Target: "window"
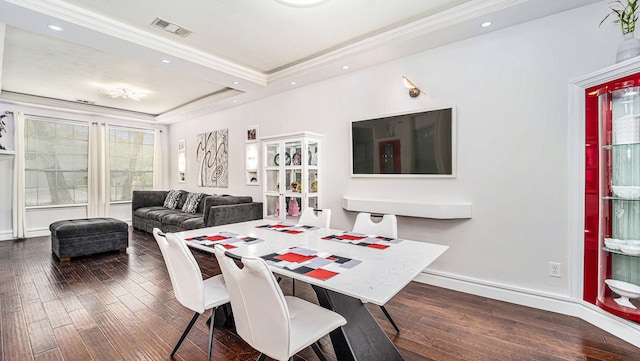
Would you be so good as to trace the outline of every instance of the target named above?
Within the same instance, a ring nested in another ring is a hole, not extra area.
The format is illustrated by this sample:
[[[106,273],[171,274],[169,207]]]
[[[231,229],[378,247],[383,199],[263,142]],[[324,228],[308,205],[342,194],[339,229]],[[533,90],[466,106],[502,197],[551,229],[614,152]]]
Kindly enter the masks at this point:
[[[84,204],[88,203],[88,149],[89,129],[88,125],[76,124],[68,122],[27,118],[25,122],[25,206],[34,206]]]
[[[154,137],[153,132],[119,128],[109,128],[109,134],[110,184],[110,199],[112,202],[117,201],[128,201],[132,199],[132,190],[153,190]]]

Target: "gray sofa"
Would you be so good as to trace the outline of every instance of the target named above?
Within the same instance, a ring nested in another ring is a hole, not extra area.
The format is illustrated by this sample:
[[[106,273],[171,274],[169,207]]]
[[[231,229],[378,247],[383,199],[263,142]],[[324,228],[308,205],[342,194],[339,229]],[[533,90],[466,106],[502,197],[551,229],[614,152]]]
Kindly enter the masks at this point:
[[[248,196],[213,195],[203,195],[197,207],[196,213],[190,213],[182,212],[182,207],[187,197],[188,191],[179,191],[182,193],[176,209],[170,209],[162,207],[169,191],[133,191],[132,206],[132,224],[133,228],[151,233],[155,226],[165,232],[177,232],[194,229],[253,220],[262,219],[263,215],[263,205],[259,202],[253,202],[252,197]]]

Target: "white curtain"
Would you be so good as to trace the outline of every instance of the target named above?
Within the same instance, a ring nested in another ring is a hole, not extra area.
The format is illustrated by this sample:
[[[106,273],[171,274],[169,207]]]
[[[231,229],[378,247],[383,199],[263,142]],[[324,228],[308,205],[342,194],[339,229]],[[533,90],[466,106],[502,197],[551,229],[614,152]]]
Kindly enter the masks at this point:
[[[102,217],[108,217],[110,212],[110,203],[111,199],[110,192],[110,165],[109,161],[110,157],[109,127],[105,124],[101,124],[100,129],[100,147],[101,157],[100,170],[103,176],[100,179],[100,188],[101,190],[100,199],[102,210]]]
[[[13,202],[12,206],[13,218],[13,238],[22,238],[26,237],[26,218],[25,195],[25,159],[24,134],[25,120],[24,113],[18,111],[14,113],[15,137],[15,156],[14,161]]]
[[[155,128],[154,133],[154,163],[153,184],[153,188],[157,190],[163,189],[163,183],[162,150],[162,146],[161,148],[163,131]]]
[[[88,169],[90,170],[88,174],[88,186],[89,190],[88,205],[88,217],[106,217],[109,213],[108,182],[108,177],[106,161],[107,157],[105,150],[108,144],[106,124],[93,123],[90,125],[89,138],[89,150]]]

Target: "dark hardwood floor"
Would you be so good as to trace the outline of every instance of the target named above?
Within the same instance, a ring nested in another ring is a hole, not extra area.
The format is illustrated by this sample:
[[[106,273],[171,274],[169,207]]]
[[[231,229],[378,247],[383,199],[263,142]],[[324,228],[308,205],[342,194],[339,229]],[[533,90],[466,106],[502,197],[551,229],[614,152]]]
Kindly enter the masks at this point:
[[[132,230],[127,253],[114,252],[72,259],[70,263],[61,263],[51,254],[49,237],[0,242],[0,353],[5,361],[44,360],[169,360],[169,353],[193,314],[175,300],[163,260],[152,235]],[[640,360],[639,349],[579,319],[448,290],[413,282],[386,305],[401,329],[397,335],[376,305],[367,306],[396,345],[406,360],[628,360]],[[231,328],[215,331],[213,360],[255,360],[258,354],[239,338]],[[208,331],[205,321],[209,314],[204,313],[176,355],[175,360],[205,360]],[[215,259],[209,254],[194,252],[205,277],[220,273]],[[297,282],[296,295],[315,301],[315,296],[310,286]],[[329,339],[325,337],[320,342],[329,360],[335,360]],[[308,348],[293,359],[298,360],[319,360]],[[290,293],[291,283],[285,280],[282,285],[286,294]]]

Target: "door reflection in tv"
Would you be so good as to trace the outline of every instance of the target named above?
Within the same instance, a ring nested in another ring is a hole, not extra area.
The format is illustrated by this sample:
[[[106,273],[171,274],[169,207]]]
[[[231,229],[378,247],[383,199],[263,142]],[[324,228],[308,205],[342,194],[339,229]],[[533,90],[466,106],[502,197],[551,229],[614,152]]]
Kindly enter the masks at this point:
[[[382,174],[453,175],[453,113],[452,108],[442,109],[361,121],[352,122],[352,164],[353,175]]]

